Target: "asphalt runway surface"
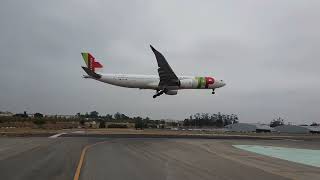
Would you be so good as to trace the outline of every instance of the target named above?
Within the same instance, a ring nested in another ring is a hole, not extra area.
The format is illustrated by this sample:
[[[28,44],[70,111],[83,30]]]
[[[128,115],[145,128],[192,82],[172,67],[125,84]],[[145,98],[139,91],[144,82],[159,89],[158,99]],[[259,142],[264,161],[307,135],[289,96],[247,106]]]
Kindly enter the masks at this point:
[[[315,149],[320,149],[320,141],[314,141],[280,140],[226,139],[188,139],[166,138],[128,138],[86,137],[83,136],[79,137],[58,137],[53,139],[46,137],[9,137],[0,137],[0,179],[12,180],[63,179],[100,180],[104,179],[119,180],[179,180],[198,179],[202,180],[213,179],[296,179],[320,179],[320,168],[296,163],[257,154],[249,152],[233,147],[233,145],[265,145],[300,148]]]

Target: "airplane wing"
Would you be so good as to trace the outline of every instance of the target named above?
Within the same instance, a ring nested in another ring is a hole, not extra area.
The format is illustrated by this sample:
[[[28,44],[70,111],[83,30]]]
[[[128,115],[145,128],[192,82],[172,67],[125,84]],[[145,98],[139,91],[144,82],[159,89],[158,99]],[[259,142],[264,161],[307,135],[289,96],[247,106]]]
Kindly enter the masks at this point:
[[[158,66],[158,71],[160,79],[159,86],[161,89],[170,86],[179,86],[180,84],[180,82],[178,78],[166,60],[164,56],[150,45],[151,48],[154,53],[157,60]]]

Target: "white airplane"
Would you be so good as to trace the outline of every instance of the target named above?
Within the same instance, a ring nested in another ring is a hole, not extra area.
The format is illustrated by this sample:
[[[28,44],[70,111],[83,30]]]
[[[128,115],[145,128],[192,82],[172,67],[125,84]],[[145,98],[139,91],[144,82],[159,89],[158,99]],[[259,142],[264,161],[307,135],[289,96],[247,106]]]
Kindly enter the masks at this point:
[[[122,74],[103,74],[95,72],[95,68],[102,68],[103,66],[98,62],[95,59],[90,53],[81,53],[87,67],[82,67],[87,74],[82,77],[92,79],[113,85],[122,87],[131,88],[147,89],[156,90],[156,94],[152,96],[155,98],[163,94],[172,95],[176,95],[178,92],[178,90],[185,89],[211,89],[213,94],[215,94],[215,89],[222,87],[226,85],[223,80],[218,80],[212,77],[184,76],[177,76],[167,62],[164,56],[150,45],[151,48],[155,55],[158,65],[158,72],[159,76],[155,75],[144,75]]]

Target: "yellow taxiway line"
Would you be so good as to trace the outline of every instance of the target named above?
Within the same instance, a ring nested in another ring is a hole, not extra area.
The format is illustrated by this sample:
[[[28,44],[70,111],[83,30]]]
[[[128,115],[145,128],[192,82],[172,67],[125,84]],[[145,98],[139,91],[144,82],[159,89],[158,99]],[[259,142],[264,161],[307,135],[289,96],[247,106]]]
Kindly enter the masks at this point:
[[[83,148],[81,153],[79,161],[77,167],[73,180],[79,180],[81,172],[81,170],[84,160],[85,155],[88,149],[99,144],[105,143],[108,141],[101,141],[103,142],[98,142],[93,144],[87,145]]]

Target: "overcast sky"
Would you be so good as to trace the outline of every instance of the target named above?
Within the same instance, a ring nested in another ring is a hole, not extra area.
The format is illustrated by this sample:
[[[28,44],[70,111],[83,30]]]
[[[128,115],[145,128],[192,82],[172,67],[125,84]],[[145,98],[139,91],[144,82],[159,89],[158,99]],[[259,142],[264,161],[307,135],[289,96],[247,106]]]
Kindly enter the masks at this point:
[[[0,111],[24,112],[41,112],[47,114],[71,114],[96,110],[102,114],[120,112],[133,116],[148,116],[152,118],[160,118],[183,119],[196,112],[218,112],[238,114],[241,122],[269,122],[274,118],[281,116],[288,122],[298,123],[320,122],[320,70],[320,1],[285,0],[243,1],[234,0],[206,1],[171,1],[141,1],[107,1],[81,0],[29,1],[2,0],[0,9]],[[162,52],[177,75],[213,76],[226,82],[227,86],[216,90],[215,96],[208,90],[181,90],[176,97],[164,95],[155,99],[151,98],[155,91],[122,88],[91,80],[80,78],[84,73],[80,66],[84,64],[80,52],[89,50],[104,66],[103,73],[157,74],[157,65],[154,55],[150,49],[149,43]]]

